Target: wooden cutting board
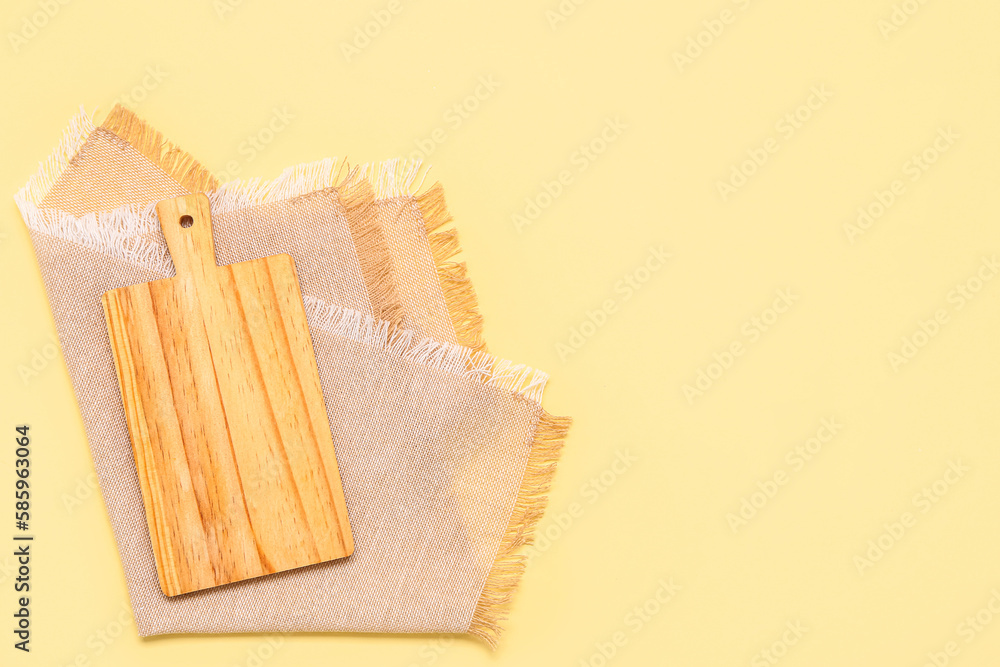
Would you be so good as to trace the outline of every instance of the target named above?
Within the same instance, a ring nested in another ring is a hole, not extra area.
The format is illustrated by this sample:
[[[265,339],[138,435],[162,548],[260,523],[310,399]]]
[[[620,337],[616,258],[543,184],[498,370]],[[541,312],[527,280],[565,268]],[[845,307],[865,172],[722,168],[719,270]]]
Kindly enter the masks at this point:
[[[160,202],[155,209],[176,270],[176,277],[112,290],[102,298],[162,591],[171,596],[347,556],[353,552],[353,541],[313,349],[293,260],[285,254],[224,266],[216,265],[209,202],[204,194],[194,194]]]

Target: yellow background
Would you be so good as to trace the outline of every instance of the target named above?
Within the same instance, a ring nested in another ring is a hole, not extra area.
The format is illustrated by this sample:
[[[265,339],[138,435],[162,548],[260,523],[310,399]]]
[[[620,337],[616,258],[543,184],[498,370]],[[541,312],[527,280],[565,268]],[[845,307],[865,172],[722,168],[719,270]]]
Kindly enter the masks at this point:
[[[315,634],[280,638],[267,665],[602,664],[601,644],[624,639],[607,665],[922,665],[955,641],[948,664],[976,667],[1000,658],[1000,622],[986,606],[1000,582],[1000,453],[997,437],[999,280],[988,281],[960,309],[954,291],[1000,250],[996,188],[1000,147],[997,38],[1000,4],[984,1],[900,3],[899,29],[889,32],[893,1],[704,0],[668,3],[587,0],[552,27],[559,1],[491,3],[401,0],[388,24],[349,60],[343,48],[388,2],[237,2],[224,13],[211,0],[160,2],[68,1],[16,51],[10,40],[41,7],[36,0],[7,0],[3,13],[0,191],[12,196],[49,152],[80,103],[103,114],[123,94],[140,114],[216,172],[235,161],[243,177],[271,177],[290,164],[336,155],[360,162],[410,154],[420,141],[436,135],[432,176],[444,183],[484,312],[491,350],[552,372],[546,407],[576,418],[541,529],[552,538],[536,551],[518,594],[505,638],[496,655],[472,639]],[[1,555],[3,664],[244,665],[270,652],[263,636],[178,637],[143,640],[117,624],[128,595],[101,499],[68,378],[58,356],[25,382],[17,369],[50,352],[53,327],[31,246],[11,199],[0,213],[2,466],[12,466],[14,424],[31,424],[35,489],[34,650],[28,657],[11,649],[10,557]],[[851,243],[844,228],[898,178],[904,188],[881,217]],[[736,341],[744,351],[692,404],[682,390]],[[826,417],[843,426],[801,470],[785,457],[815,434]],[[717,185],[764,145],[778,148],[725,202]],[[610,298],[615,311],[565,360],[556,348]],[[276,107],[295,116],[252,160],[240,145],[267,125]],[[958,137],[915,182],[905,166],[949,128]],[[749,333],[780,290],[790,290],[796,302],[753,341]],[[457,127],[446,113],[475,92],[481,76],[499,83]],[[615,119],[626,126],[596,159],[581,164],[579,150]],[[914,497],[944,477],[951,461],[969,468],[930,506]],[[519,233],[512,218],[528,197],[549,205]],[[735,533],[726,517],[746,498],[763,506]],[[889,360],[906,336],[927,344],[898,369]],[[857,562],[879,538],[892,548],[861,573]],[[673,256],[649,277],[640,268],[660,245]],[[538,195],[565,169],[570,183],[552,201]],[[943,308],[947,321],[926,341],[919,326]],[[670,578],[682,589],[664,605],[649,601]],[[752,495],[777,473],[788,475],[770,499]],[[915,519],[900,538],[883,535],[906,511]],[[676,59],[692,39],[706,46],[681,68]],[[808,118],[789,137],[779,122],[797,111]],[[832,97],[802,112],[813,87],[825,87]],[[646,602],[657,612],[640,623],[627,615]],[[626,301],[625,276],[649,279]],[[984,608],[982,631],[959,625]],[[142,89],[150,67],[163,79]],[[800,639],[784,630],[797,622],[806,630]],[[784,655],[767,663],[764,649]]]

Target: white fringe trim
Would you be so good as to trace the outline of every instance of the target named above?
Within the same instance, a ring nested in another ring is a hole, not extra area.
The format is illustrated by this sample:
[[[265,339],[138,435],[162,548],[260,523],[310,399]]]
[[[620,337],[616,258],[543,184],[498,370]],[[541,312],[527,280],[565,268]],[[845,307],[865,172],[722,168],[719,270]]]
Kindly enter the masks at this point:
[[[389,322],[380,321],[360,312],[329,304],[315,297],[304,295],[304,304],[310,326],[362,343],[379,347],[401,357],[432,368],[480,381],[484,384],[506,390],[539,404],[549,376],[540,370],[458,345],[426,338],[415,341],[414,331],[393,328]],[[56,209],[42,209],[26,201],[18,201],[27,227],[33,231],[62,239],[105,254],[124,259],[163,277],[175,276],[175,270],[166,245],[145,236],[159,231],[159,223],[155,213],[155,203],[142,206],[131,206],[77,217]]]
[[[352,185],[364,179],[369,180],[378,199],[385,199],[412,196],[421,189],[429,171],[420,160],[401,158],[363,164],[349,170],[347,163],[337,158],[326,158],[312,163],[304,163],[287,168],[275,179],[268,181],[257,178],[224,183],[218,190],[208,193],[214,212],[223,213],[280,201],[343,184]],[[63,172],[95,129],[91,115],[81,106],[79,113],[70,119],[60,142],[49,156],[39,164],[39,169],[15,195],[15,200],[23,211],[23,203],[39,206]]]
[[[285,169],[278,177],[268,182],[258,178],[225,182],[217,191],[207,193],[211,203],[213,213],[224,213],[281,201],[338,185],[344,180],[343,173],[347,165],[338,158],[327,158],[316,162],[299,164]]]
[[[421,161],[399,158],[376,163],[368,163],[351,168],[341,158],[326,158],[315,162],[303,163],[287,168],[275,179],[268,181],[257,178],[229,181],[215,191],[207,193],[211,203],[213,213],[226,213],[282,201],[328,188],[355,185],[365,179],[369,180],[378,199],[413,196],[421,187],[430,167],[424,169]]]
[[[80,217],[56,208],[41,208],[29,202],[21,201],[18,205],[27,227],[35,231],[73,240],[88,233],[101,233],[110,232],[120,236],[137,236],[160,232],[160,225],[155,211],[156,201],[144,205],[132,204],[109,210],[84,214]]]
[[[15,199],[19,206],[22,201],[37,205],[46,197],[58,179],[90,135],[96,129],[92,119],[81,105],[79,113],[70,120],[59,143],[49,156],[39,164],[38,170],[16,194]]]
[[[166,245],[142,236],[160,229],[155,213],[155,203],[142,207],[125,207],[97,214],[93,213],[78,217],[57,209],[43,209],[21,199],[18,204],[27,227],[32,231],[62,239],[104,254],[124,259],[147,269],[163,277],[174,275],[175,270]]]
[[[384,161],[380,163],[369,163],[356,167],[357,179],[368,179],[373,187],[377,199],[401,198],[415,195],[422,187],[430,168],[424,169],[422,161],[403,158],[397,158]],[[419,175],[420,182],[416,183]]]
[[[78,216],[54,209],[43,209],[38,206],[94,128],[89,116],[81,109],[81,113],[71,121],[59,146],[14,198],[28,227],[34,231],[52,235],[90,247],[117,248],[117,244],[103,246],[100,239],[90,238],[90,234],[97,234],[104,239],[144,235],[159,232],[159,223],[155,213],[155,201],[145,205],[132,204],[110,210],[89,213]],[[362,165],[351,169],[339,158],[327,158],[316,162],[299,164],[284,170],[276,179],[265,181],[258,178],[227,182],[217,190],[208,193],[213,216],[286,200],[330,187],[355,184],[369,178],[379,199],[411,196],[421,188],[428,171],[419,160],[396,159]]]
[[[368,345],[376,346],[398,356],[435,369],[478,380],[484,384],[506,390],[539,404],[549,376],[543,371],[502,359],[458,345],[426,338],[414,342],[414,332],[409,330],[392,329],[390,323],[377,320],[360,312],[326,303],[319,299],[306,295],[304,301],[308,321],[312,327]]]
[[[143,265],[154,270],[173,269],[166,246],[155,239],[129,238],[160,234],[154,201],[144,205],[134,204],[78,216],[54,209],[41,209],[39,204],[93,128],[90,118],[82,111],[71,123],[60,145],[15,198],[27,226],[35,232],[51,235],[112,255],[119,254],[134,262],[141,255]],[[369,178],[379,199],[409,196],[419,190],[427,173],[419,160],[396,159],[362,165],[350,170],[339,158],[327,158],[316,162],[299,164],[284,170],[276,179],[265,181],[258,178],[228,182],[215,191],[207,193],[213,216],[287,200],[330,187],[356,184]],[[167,257],[165,265],[159,257]]]
[[[160,230],[154,202],[143,205],[135,204],[78,216],[56,209],[41,208],[40,204],[95,129],[91,116],[81,107],[80,112],[71,119],[58,146],[40,165],[39,169],[15,195],[14,199],[28,228],[37,233],[53,236],[108,255],[120,257],[163,275],[174,275],[174,268],[165,244],[157,240]],[[213,216],[286,200],[335,186],[354,185],[368,179],[378,199],[412,197],[420,190],[429,170],[421,161],[401,158],[360,165],[352,169],[340,158],[327,158],[315,162],[299,164],[286,169],[275,179],[268,181],[257,178],[228,182],[208,194]]]

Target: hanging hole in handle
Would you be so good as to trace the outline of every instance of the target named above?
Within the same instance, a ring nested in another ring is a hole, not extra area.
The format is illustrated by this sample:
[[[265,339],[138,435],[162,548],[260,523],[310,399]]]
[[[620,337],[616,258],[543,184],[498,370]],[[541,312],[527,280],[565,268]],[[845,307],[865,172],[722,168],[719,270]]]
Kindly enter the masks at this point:
[[[193,224],[193,220],[192,216],[188,215],[182,215],[180,218],[180,224],[182,228],[190,228]]]

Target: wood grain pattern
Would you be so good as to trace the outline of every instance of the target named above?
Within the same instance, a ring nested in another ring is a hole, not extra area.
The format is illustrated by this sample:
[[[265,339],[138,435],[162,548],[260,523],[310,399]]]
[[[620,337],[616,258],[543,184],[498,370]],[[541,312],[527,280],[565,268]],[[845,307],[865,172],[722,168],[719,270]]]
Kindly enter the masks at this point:
[[[216,265],[208,198],[199,193],[158,203],[157,212],[176,270],[176,277],[109,291],[102,298],[162,590],[170,596],[343,557],[353,553],[353,543],[336,458],[297,275],[291,257],[280,255],[220,267]]]

